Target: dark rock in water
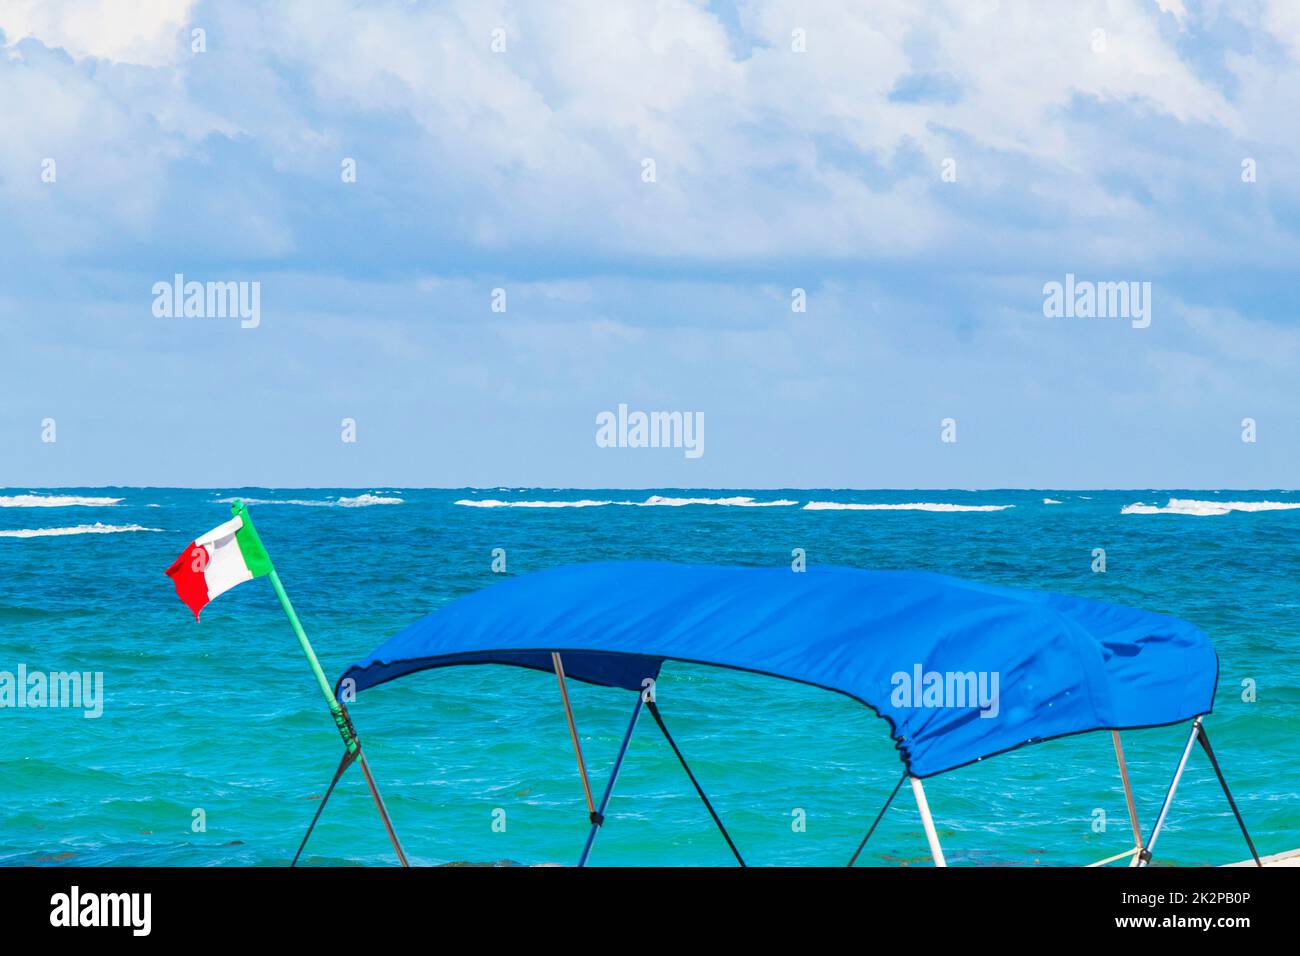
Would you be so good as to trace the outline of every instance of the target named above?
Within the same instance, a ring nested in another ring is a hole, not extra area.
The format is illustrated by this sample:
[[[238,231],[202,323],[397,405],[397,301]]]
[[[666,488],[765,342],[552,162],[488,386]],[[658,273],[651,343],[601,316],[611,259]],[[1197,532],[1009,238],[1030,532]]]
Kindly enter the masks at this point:
[[[58,854],[38,858],[36,862],[45,863],[56,863],[65,861],[78,855],[72,851],[66,851]]]

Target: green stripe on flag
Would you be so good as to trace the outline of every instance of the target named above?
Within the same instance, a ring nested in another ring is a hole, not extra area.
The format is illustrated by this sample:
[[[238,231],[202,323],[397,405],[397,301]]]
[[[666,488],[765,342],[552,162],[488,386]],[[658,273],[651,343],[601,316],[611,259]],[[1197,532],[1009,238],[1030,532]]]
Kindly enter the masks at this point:
[[[242,526],[236,533],[236,540],[246,566],[254,578],[267,575],[273,570],[273,566],[247,511],[246,507],[241,500],[232,510],[233,514],[242,519]]]

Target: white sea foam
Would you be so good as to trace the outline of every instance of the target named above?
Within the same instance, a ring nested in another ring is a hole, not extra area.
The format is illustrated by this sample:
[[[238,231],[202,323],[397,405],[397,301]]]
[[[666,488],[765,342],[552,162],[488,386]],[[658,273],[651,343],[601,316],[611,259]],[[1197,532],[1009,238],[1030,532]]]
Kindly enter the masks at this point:
[[[1048,505],[1055,505],[1063,503],[1058,500],[1050,498],[1043,498],[1043,504]]]
[[[1148,505],[1142,502],[1125,505],[1121,510],[1121,514],[1174,514],[1198,516],[1224,515],[1234,511],[1247,512],[1256,512],[1300,509],[1300,502],[1263,501],[1259,502],[1233,501],[1209,501],[1193,499],[1181,499],[1171,498],[1165,506]]]
[[[680,498],[656,496],[652,495],[640,504],[644,506],[669,506],[676,507],[688,505],[706,505],[736,507],[785,507],[799,504],[796,500],[781,499],[766,501],[756,501],[750,497],[708,498]]]
[[[455,504],[464,506],[486,508],[576,508],[610,506],[661,507],[679,507],[693,505],[736,507],[768,507],[797,505],[798,501],[783,499],[768,501],[757,501],[750,497],[741,496],[725,498],[680,498],[651,495],[645,501],[584,499],[576,500],[540,500],[506,501],[494,499],[459,499]]]
[[[387,505],[404,503],[400,497],[379,496],[367,493],[354,497],[341,497],[334,503],[341,507],[361,507],[373,505]]]
[[[164,529],[150,528],[137,525],[107,525],[97,522],[92,525],[82,525],[70,527],[6,530],[0,530],[0,537],[23,538],[61,536],[87,534],[106,534],[128,532],[159,532]]]
[[[368,493],[353,497],[341,497],[337,499],[269,499],[247,498],[237,499],[232,497],[217,499],[217,503],[230,503],[236,500],[242,500],[245,505],[293,505],[311,507],[360,507],[376,505],[401,504],[405,502],[401,498],[380,496]]]
[[[596,507],[617,504],[634,504],[630,502],[616,502],[608,500],[597,500],[587,499],[567,501],[546,501],[542,500],[524,501],[506,501],[491,499],[472,500],[467,498],[455,501],[455,505],[483,508],[573,508]]]
[[[803,510],[854,510],[871,511],[880,510],[946,512],[986,512],[1006,510],[1015,505],[969,505],[935,502],[921,502],[894,504],[878,503],[854,503],[811,501],[804,505]]]
[[[48,495],[26,494],[13,496],[0,496],[0,507],[62,507],[79,506],[92,507],[111,506],[119,503],[124,499],[109,497],[88,497],[69,495]]]

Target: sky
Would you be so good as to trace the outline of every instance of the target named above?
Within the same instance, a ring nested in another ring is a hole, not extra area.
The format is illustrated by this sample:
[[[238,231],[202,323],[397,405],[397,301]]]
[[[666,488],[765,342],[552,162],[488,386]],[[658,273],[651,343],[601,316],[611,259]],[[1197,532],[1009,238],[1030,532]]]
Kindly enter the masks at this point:
[[[1289,0],[1033,2],[533,2],[0,1],[0,487],[163,486],[1296,488],[1300,459],[1300,6]],[[597,444],[597,415],[620,407],[704,417],[703,453]],[[166,313],[156,288],[183,280],[258,284],[257,319]],[[1068,280],[1146,290],[1147,317],[1045,315],[1045,287]]]

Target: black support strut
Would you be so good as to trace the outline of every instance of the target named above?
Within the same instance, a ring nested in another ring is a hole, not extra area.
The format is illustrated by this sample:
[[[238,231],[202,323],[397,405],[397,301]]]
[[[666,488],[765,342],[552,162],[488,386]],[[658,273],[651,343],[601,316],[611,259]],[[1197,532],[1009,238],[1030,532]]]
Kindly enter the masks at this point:
[[[295,867],[320,817],[327,802],[344,773],[356,759],[360,748],[356,751],[345,750],[335,774],[322,798],[314,816],[290,865],[291,867]]]
[[[1262,863],[1251,838],[1211,747],[1203,725],[1199,725],[1198,739],[1207,755],[1217,776],[1232,811],[1247,843],[1256,865],[1262,867]]]
[[[741,867],[747,867],[722,821],[688,765],[663,720],[655,702],[651,700],[646,702],[646,707],[649,711],[674,752],[697,792]]]
[[[853,867],[859,856],[889,807],[897,795],[903,783],[909,775],[905,769],[898,783],[882,807],[848,863],[847,867]]]

